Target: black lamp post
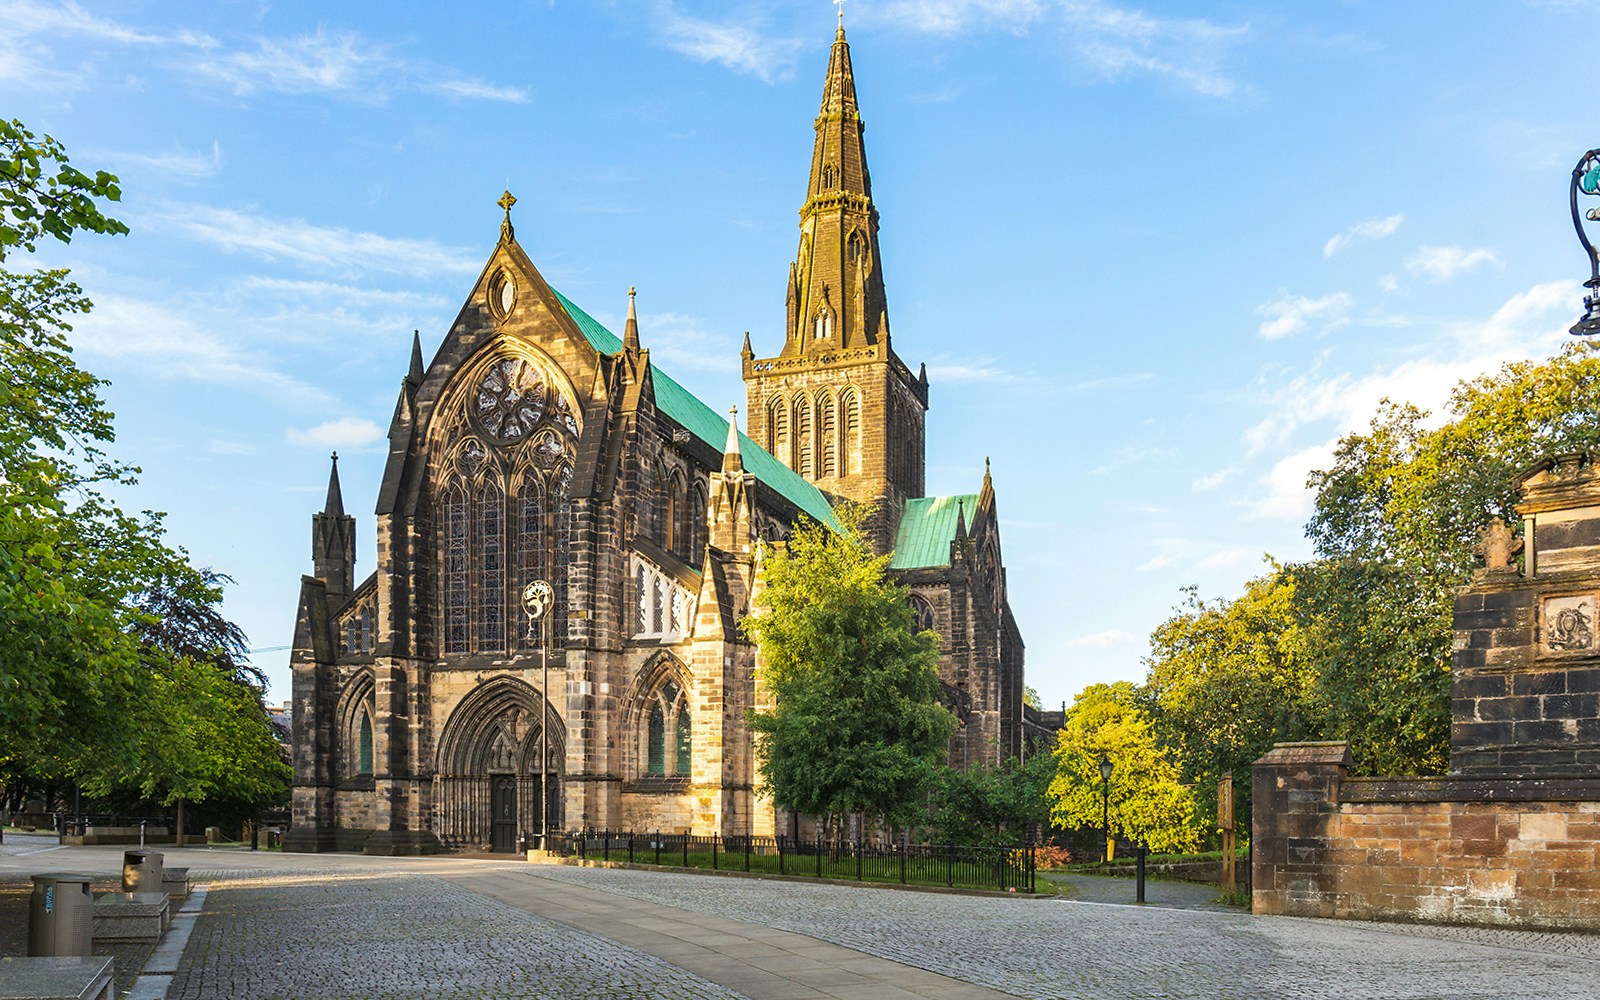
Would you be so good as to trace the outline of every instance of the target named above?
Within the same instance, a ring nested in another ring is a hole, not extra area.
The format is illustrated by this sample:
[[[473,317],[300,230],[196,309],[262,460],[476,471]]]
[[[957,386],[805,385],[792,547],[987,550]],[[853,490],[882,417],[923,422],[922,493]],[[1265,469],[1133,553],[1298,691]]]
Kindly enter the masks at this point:
[[[1102,862],[1109,860],[1110,847],[1108,818],[1109,796],[1109,782],[1114,766],[1107,756],[1103,755],[1098,765],[1103,783],[1103,803],[1102,826],[1103,839]]]
[[[1572,218],[1577,235],[1587,254],[1591,267],[1591,276],[1583,286],[1589,290],[1584,299],[1585,313],[1568,331],[1574,336],[1591,336],[1600,334],[1600,255],[1584,231],[1583,220],[1600,221],[1600,209],[1592,209],[1580,216],[1578,200],[1580,192],[1589,195],[1600,195],[1600,149],[1591,149],[1579,160],[1572,173],[1570,196]]]

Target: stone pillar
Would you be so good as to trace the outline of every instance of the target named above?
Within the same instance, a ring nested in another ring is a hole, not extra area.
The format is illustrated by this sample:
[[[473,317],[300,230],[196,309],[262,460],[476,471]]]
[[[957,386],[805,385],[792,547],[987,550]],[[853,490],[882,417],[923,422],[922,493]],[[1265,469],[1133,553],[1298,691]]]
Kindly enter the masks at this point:
[[[1351,763],[1350,743],[1344,741],[1276,744],[1273,750],[1255,762],[1253,772],[1252,869],[1253,913],[1329,917],[1334,915],[1335,874],[1328,864],[1328,847],[1338,807],[1340,787]]]

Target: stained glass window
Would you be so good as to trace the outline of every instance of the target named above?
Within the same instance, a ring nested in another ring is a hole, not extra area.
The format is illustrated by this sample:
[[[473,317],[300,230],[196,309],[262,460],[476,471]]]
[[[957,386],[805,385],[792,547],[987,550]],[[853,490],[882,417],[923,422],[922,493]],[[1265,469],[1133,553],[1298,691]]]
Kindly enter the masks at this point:
[[[692,768],[692,746],[690,717],[687,702],[683,701],[678,708],[676,724],[676,772],[681,775],[688,775]]]
[[[373,731],[370,715],[363,709],[359,715],[357,742],[357,763],[356,774],[363,776],[370,776],[374,773],[373,758]]]
[[[365,653],[373,651],[374,645],[374,608],[369,605],[362,609],[360,616],[360,650]]]
[[[648,723],[647,752],[647,773],[654,775],[661,775],[665,773],[665,757],[664,753],[665,731],[665,722],[663,708],[658,700],[652,703]]]
[[[676,554],[681,554],[680,549],[684,542],[680,521],[683,510],[683,483],[681,477],[674,472],[669,481],[666,500],[666,518],[663,547]]]
[[[457,483],[445,494],[442,517],[445,535],[444,579],[445,638],[444,647],[446,653],[461,653],[469,650],[469,608],[468,579],[470,557],[468,545],[468,513],[464,487]]]
[[[477,648],[482,651],[496,651],[505,649],[504,622],[506,569],[505,560],[505,507],[504,496],[498,484],[490,480],[483,484],[476,499],[477,517],[477,566],[478,623]]]
[[[543,529],[543,503],[542,486],[536,474],[530,472],[526,474],[520,489],[517,513],[519,583],[523,585],[541,578],[543,549],[547,542]],[[539,638],[536,628],[520,627],[522,646],[531,648],[538,646]]]

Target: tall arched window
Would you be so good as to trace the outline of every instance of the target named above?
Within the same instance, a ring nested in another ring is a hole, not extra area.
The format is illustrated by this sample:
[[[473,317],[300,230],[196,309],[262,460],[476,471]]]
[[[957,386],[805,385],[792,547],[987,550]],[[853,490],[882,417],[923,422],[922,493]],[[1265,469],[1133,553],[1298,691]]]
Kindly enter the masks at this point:
[[[795,397],[794,407],[795,415],[795,432],[797,455],[795,470],[803,476],[810,477],[812,473],[812,425],[811,402],[807,394],[801,393]]]
[[[674,680],[668,680],[650,696],[646,727],[645,772],[650,775],[688,775],[692,767],[692,735],[690,714],[685,691]]]
[[[773,398],[769,406],[770,439],[773,445],[772,454],[782,462],[792,467],[793,459],[790,448],[788,402],[782,396]]]
[[[688,775],[692,769],[692,744],[691,723],[687,700],[680,703],[676,718],[676,772],[681,775]]]
[[[648,722],[647,773],[654,775],[665,775],[665,721],[664,710],[660,701],[655,701],[651,706]]]
[[[837,169],[833,164],[823,166],[822,189],[831,189],[835,187],[837,183]]]
[[[708,499],[704,486],[697,481],[691,491],[692,497],[690,508],[690,550],[688,554],[690,562],[697,564],[702,559],[707,541],[708,526],[707,522],[708,512]]]
[[[361,610],[360,617],[360,630],[359,647],[361,652],[371,652],[374,647],[374,608],[369,604]]]
[[[564,648],[567,635],[567,624],[569,620],[570,594],[569,579],[572,554],[573,506],[570,493],[575,469],[569,464],[563,464],[553,474],[551,484],[555,508],[553,551],[554,582],[556,593],[556,606],[550,613],[556,616],[550,624],[551,648]]]
[[[477,498],[477,569],[478,623],[477,648],[481,651],[499,651],[505,649],[504,621],[506,581],[505,536],[504,524],[506,511],[504,495],[498,483],[490,478],[480,487]]]
[[[363,708],[358,718],[356,774],[360,776],[370,776],[374,773],[373,728],[369,713]]]
[[[547,543],[543,520],[543,487],[537,474],[530,470],[525,473],[519,492],[514,514],[516,521],[518,579],[524,585],[530,581],[541,578],[544,565],[544,548]],[[534,629],[518,627],[522,646],[531,648],[537,646],[539,639]]]
[[[860,231],[856,230],[851,233],[848,239],[848,260],[853,263],[861,261],[865,255],[865,241]]]
[[[683,482],[681,475],[674,469],[668,482],[666,502],[663,547],[675,554],[682,554],[680,550],[686,540],[683,536],[681,521],[684,509]]]
[[[861,445],[860,436],[861,420],[859,396],[854,388],[844,390],[841,400],[841,408],[843,412],[843,457],[842,468],[846,474],[859,474],[861,470]]]
[[[829,477],[838,475],[837,451],[836,418],[834,399],[830,392],[824,391],[817,398],[818,438],[820,457],[820,476]]]
[[[446,492],[442,506],[442,521],[444,532],[444,650],[448,653],[468,652],[469,647],[469,579],[470,554],[468,546],[468,527],[469,517],[464,485],[458,480]]]

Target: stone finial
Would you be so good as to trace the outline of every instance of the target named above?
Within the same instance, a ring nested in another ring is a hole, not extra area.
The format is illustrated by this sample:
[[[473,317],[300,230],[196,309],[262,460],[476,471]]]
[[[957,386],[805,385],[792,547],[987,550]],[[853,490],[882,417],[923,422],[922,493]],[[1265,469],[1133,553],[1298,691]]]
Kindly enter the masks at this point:
[[[511,222],[510,213],[517,199],[508,189],[496,203],[504,209],[504,216],[501,227],[501,237],[503,241],[509,242],[514,239],[514,230]]]
[[[1517,571],[1515,556],[1522,551],[1524,543],[1522,539],[1514,537],[1505,522],[1497,516],[1480,532],[1478,544],[1473,549],[1474,554],[1483,559],[1483,573],[1508,573]]]
[[[636,310],[635,304],[636,290],[635,286],[630,286],[628,293],[629,299],[624,335],[624,348],[631,352],[638,352],[640,348],[640,343]]]

